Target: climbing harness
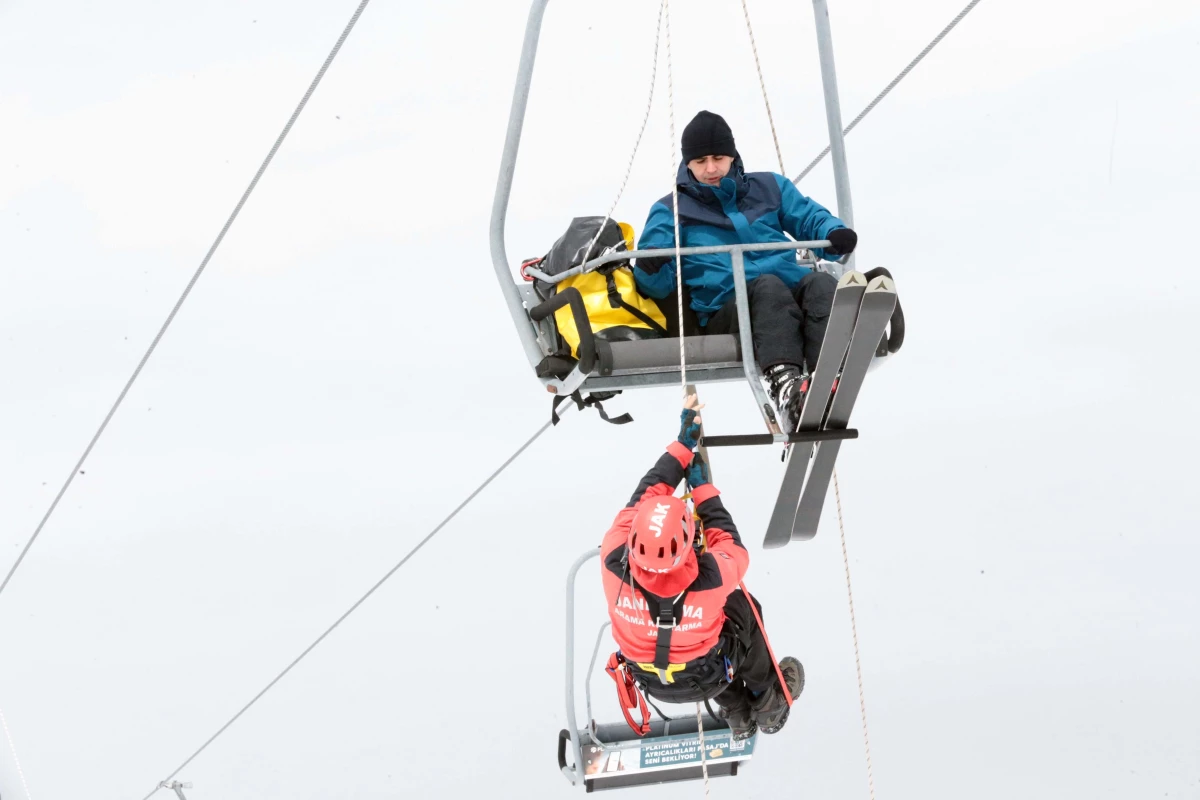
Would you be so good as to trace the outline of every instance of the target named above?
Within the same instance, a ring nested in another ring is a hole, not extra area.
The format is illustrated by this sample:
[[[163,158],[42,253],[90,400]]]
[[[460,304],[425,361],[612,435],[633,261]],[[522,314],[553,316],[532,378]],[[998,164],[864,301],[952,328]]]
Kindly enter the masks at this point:
[[[639,736],[646,736],[650,731],[650,714],[646,700],[636,683],[623,655],[618,650],[610,656],[605,669],[615,683],[620,707],[630,728]],[[641,721],[636,723],[631,712],[640,711]]]

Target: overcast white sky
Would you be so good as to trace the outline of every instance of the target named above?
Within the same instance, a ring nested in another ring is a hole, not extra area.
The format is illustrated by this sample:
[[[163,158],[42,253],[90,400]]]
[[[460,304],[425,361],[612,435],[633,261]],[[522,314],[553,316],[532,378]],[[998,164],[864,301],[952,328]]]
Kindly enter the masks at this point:
[[[866,382],[840,463],[879,798],[1200,798],[1200,614],[1195,347],[1195,220],[1200,207],[1200,9],[1193,0],[986,0],[848,139],[861,268],[884,263],[894,272],[910,328],[904,350]],[[0,602],[0,701],[33,798],[141,798],[310,642],[546,419],[548,398],[529,371],[491,271],[486,227],[528,3],[514,0],[377,3],[369,8],[166,338]],[[6,572],[206,250],[354,8],[356,2],[48,3],[0,3],[0,570]],[[676,431],[678,389],[628,393],[611,404],[637,420],[621,429],[574,415],[542,439],[320,647],[182,774],[192,798],[571,797],[552,755],[562,710],[562,586],[569,563],[598,540],[640,475]],[[867,797],[841,553],[831,500],[816,540],[765,553],[759,545],[783,468],[772,449],[715,453],[716,481],[752,549],[748,586],[762,598],[775,647],[804,661],[809,683],[791,722],[737,779],[713,782],[713,798]],[[547,12],[507,232],[511,261],[543,253],[574,215],[604,213],[617,188],[644,108],[657,3],[557,1]],[[776,167],[739,2],[678,0],[672,4],[677,126],[705,107],[728,119],[750,170]],[[961,8],[964,0],[830,0],[844,110],[848,120]],[[795,175],[827,141],[810,4],[800,0],[749,2],[788,173]],[[649,205],[668,190],[675,157],[661,91],[618,216],[641,230]],[[709,432],[754,431],[755,413],[744,385],[705,389]],[[581,650],[604,617],[597,575],[581,579]],[[0,795],[25,796],[6,742],[0,745]],[[833,208],[832,175],[826,163],[800,188]],[[628,797],[697,798],[701,786],[630,790]],[[620,719],[607,677],[594,681],[603,718]]]

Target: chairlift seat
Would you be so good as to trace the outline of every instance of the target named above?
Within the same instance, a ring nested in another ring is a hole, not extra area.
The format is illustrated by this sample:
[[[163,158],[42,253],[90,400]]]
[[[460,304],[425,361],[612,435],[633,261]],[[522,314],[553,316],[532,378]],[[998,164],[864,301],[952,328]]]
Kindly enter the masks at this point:
[[[758,732],[739,742],[734,742],[728,723],[702,712],[704,747],[701,751],[698,721],[694,707],[663,704],[679,710],[678,718],[652,720],[647,736],[638,737],[625,722],[597,724],[592,717],[591,686],[597,659],[607,639],[608,622],[601,625],[594,642],[591,659],[583,679],[585,690],[588,726],[580,730],[576,716],[575,687],[579,677],[575,673],[575,584],[577,575],[583,565],[600,554],[600,547],[590,548],[575,561],[568,573],[566,600],[566,711],[568,727],[558,732],[557,761],[560,770],[573,786],[583,785],[588,792],[704,779],[705,768],[709,777],[735,777],[741,765],[753,756]]]
[[[697,722],[694,715],[668,721],[654,720],[648,736],[636,738],[625,723],[598,725],[592,735],[600,744],[590,741],[588,731],[580,731],[584,788],[589,792],[697,780],[702,780],[705,765],[710,778],[736,776],[741,765],[753,756],[757,736],[741,741],[733,741],[728,725],[705,714],[704,727],[705,764],[701,765],[701,754]],[[566,752],[570,742],[570,733],[564,729],[559,736],[560,769],[566,766]]]

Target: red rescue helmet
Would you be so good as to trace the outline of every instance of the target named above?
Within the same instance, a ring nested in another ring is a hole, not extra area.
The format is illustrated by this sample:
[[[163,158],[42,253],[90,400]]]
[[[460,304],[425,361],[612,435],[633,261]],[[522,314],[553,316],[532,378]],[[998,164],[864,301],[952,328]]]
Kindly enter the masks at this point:
[[[692,548],[694,525],[692,516],[683,500],[672,495],[647,497],[638,505],[627,542],[630,561],[635,565],[648,572],[665,573],[678,566]]]

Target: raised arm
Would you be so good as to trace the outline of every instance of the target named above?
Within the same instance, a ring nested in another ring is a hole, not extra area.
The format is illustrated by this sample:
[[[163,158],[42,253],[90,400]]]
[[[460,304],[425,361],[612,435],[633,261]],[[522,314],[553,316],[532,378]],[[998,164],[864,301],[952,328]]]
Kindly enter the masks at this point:
[[[791,181],[781,175],[775,175],[781,191],[781,202],[780,215],[783,228],[798,241],[830,239],[830,234],[836,230],[848,229],[844,222],[814,200],[802,194]],[[812,252],[819,258],[830,259],[837,259],[854,249],[851,243],[845,252],[833,249],[816,249]]]
[[[694,448],[698,445],[701,419],[698,412],[703,408],[694,394],[687,396],[681,416],[681,427],[676,441],[671,442],[649,471],[643,476],[626,507],[619,512],[602,543],[602,557],[624,544],[638,504],[647,497],[673,495],[692,461]]]
[[[732,519],[719,497],[720,493],[711,482],[708,465],[698,454],[687,471],[688,482],[691,489],[693,504],[704,528],[707,551],[715,555],[726,585],[734,588],[743,578],[749,566],[749,556]]]

